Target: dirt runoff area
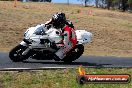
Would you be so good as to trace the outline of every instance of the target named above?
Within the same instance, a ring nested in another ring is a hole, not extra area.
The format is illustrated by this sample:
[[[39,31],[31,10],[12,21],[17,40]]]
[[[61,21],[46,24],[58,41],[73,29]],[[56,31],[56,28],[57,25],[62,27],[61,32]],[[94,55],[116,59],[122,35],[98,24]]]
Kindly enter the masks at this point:
[[[26,29],[32,26],[36,26],[37,24],[44,23],[51,18],[52,14],[56,13],[61,11],[66,13],[67,17],[68,18],[73,21],[74,24],[76,29],[84,29],[93,33],[93,38],[91,43],[86,45],[85,46],[85,50],[84,54],[86,55],[107,56],[113,56],[132,57],[132,13],[125,12],[125,13],[117,11],[111,10],[110,11],[103,9],[99,9],[91,7],[84,7],[80,5],[72,5],[60,4],[48,3],[26,2],[28,3],[17,2],[17,7],[13,7],[14,2],[2,2],[1,0],[0,5],[0,51],[4,51],[9,52],[9,50],[16,46],[23,38],[23,34]]]

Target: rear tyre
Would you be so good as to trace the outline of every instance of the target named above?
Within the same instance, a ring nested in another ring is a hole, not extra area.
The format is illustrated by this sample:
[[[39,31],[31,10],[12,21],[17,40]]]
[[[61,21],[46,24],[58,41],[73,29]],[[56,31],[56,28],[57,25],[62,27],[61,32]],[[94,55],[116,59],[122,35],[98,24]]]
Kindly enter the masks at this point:
[[[84,50],[84,46],[80,44],[81,45],[76,45],[75,48],[74,48],[69,52],[68,52],[66,56],[63,60],[65,63],[71,63],[71,62],[76,60],[77,59],[83,54]]]
[[[20,62],[29,58],[29,55],[28,54],[23,56],[22,54],[23,52],[24,51],[28,48],[24,46],[19,44],[20,45],[18,45],[12,49],[9,53],[9,55],[10,59],[14,62]]]

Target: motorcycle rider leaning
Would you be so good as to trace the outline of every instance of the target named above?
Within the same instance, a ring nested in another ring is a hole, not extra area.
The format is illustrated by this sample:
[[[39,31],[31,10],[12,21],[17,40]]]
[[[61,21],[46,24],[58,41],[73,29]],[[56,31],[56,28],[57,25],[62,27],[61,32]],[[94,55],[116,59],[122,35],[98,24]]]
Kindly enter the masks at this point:
[[[64,26],[64,24],[69,26],[70,27],[74,29],[74,25],[73,25],[72,21],[71,21],[68,19],[66,19],[65,13],[60,12],[55,14],[51,17],[53,18],[51,19],[45,23],[45,26],[48,28],[50,28],[52,24],[55,28],[60,28]],[[62,26],[61,24],[62,22]]]
[[[62,40],[61,44],[55,44],[59,47],[61,48],[55,53],[57,58],[55,60],[59,61],[59,60],[63,59],[70,50],[74,48],[77,42],[77,39],[73,24],[72,23],[70,20],[66,20],[65,14],[63,13],[57,13],[53,15],[52,18],[53,19],[51,19],[45,23],[45,27],[50,28],[52,26],[57,29],[59,29],[60,27],[61,31]]]

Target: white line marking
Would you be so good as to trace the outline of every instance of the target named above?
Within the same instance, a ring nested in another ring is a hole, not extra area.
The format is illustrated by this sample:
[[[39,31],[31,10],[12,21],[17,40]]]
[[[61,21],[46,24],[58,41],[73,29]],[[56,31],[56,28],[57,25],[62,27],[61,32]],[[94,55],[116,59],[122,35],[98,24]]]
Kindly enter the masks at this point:
[[[14,71],[19,70],[41,70],[50,69],[48,70],[53,69],[61,69],[72,68],[76,68],[74,67],[40,67],[36,68],[4,68],[0,69],[0,71],[11,71],[16,70]]]

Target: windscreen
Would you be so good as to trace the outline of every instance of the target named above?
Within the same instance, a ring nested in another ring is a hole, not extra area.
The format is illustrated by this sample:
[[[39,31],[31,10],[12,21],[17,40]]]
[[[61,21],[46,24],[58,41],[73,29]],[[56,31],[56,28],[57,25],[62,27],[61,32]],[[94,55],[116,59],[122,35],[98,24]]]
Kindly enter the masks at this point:
[[[33,34],[40,35],[45,35],[45,31],[43,30],[46,29],[42,26],[38,26],[40,27],[37,27]]]

